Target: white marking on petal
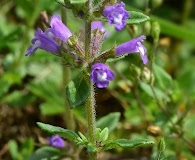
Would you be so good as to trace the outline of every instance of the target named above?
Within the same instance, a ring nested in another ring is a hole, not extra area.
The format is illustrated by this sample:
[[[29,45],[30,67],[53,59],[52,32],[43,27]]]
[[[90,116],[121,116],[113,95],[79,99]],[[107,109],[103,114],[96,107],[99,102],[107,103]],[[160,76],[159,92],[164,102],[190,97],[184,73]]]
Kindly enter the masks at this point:
[[[138,49],[140,53],[144,56],[145,54],[144,48],[142,44],[140,43],[142,42],[137,42],[138,46]]]
[[[49,37],[53,39],[55,37],[53,33],[52,32],[48,32],[47,35]]]
[[[97,77],[98,81],[103,82],[101,81],[106,81],[107,80],[107,76],[106,72],[102,72],[104,73],[97,73]]]
[[[122,22],[123,15],[121,14],[117,14],[119,13],[114,12],[112,15],[114,19],[114,23],[117,24],[121,24]]]
[[[42,41],[38,40],[37,41],[36,40],[34,44],[31,49],[32,50],[36,49],[34,48],[39,48],[41,44],[41,42]]]

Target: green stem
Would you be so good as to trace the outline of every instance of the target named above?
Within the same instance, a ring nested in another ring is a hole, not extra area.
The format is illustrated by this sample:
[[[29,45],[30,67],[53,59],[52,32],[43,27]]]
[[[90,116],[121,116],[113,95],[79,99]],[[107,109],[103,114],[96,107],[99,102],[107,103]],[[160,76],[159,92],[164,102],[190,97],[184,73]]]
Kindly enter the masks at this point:
[[[95,145],[96,140],[95,137],[96,121],[95,116],[96,116],[95,109],[95,103],[94,94],[95,96],[94,88],[93,84],[90,81],[88,77],[88,82],[90,89],[90,94],[87,100],[86,104],[86,108],[87,122],[88,138],[89,142],[95,147],[96,143]],[[97,152],[90,152],[88,153],[89,155],[89,159],[92,160],[96,160],[97,158]]]
[[[63,65],[62,64],[63,73],[63,77],[64,93],[64,98],[65,112],[65,116],[66,124],[67,128],[71,130],[75,130],[75,121],[74,119],[72,110],[70,108],[67,98],[65,89],[71,79],[71,73],[70,68]],[[61,14],[62,16],[62,20],[65,25],[67,21],[66,16],[66,12],[65,8],[62,8]]]
[[[90,94],[88,98],[87,97],[86,106],[87,123],[88,139],[90,144],[95,147],[96,146],[95,141],[96,140],[95,137],[96,124],[95,115],[96,115],[95,110],[95,103],[94,94],[95,96],[93,84],[91,82],[88,76],[86,78],[90,90]],[[91,56],[90,44],[91,42],[91,22],[88,18],[85,23],[85,56],[87,61],[89,61]],[[96,160],[97,158],[97,152],[89,152],[89,159],[92,160]],[[89,10],[89,16],[91,15],[90,10],[92,6],[93,0],[88,0],[87,4],[86,4]]]
[[[91,56],[90,44],[91,40],[91,22],[87,22],[86,20],[85,25],[85,56],[88,62]]]

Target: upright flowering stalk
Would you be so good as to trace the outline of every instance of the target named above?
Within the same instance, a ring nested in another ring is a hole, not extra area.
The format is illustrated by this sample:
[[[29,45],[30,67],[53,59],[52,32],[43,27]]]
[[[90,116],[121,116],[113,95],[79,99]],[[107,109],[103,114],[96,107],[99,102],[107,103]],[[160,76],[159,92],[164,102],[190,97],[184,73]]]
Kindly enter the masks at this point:
[[[113,80],[115,76],[113,72],[110,70],[108,66],[102,63],[97,63],[92,66],[92,71],[90,77],[91,81],[94,83],[96,83],[97,87],[100,88],[104,88],[108,86],[110,80],[111,81]]]
[[[52,53],[58,55],[60,51],[60,44],[55,40],[56,38],[60,39],[63,43],[67,43],[67,39],[71,37],[72,35],[72,34],[68,28],[62,23],[60,16],[55,14],[51,18],[50,24],[51,28],[47,29],[44,33],[40,28],[35,32],[35,36],[32,40],[32,44],[27,50],[25,55],[28,56],[32,55],[35,51],[39,48]]]
[[[120,56],[126,54],[135,53],[133,52],[138,52],[140,55],[144,64],[146,64],[148,61],[148,59],[146,55],[146,51],[147,51],[145,47],[143,46],[141,42],[143,42],[144,39],[146,39],[146,37],[142,35],[142,36],[139,37],[129,41],[120,45],[116,47],[116,56]]]
[[[109,24],[113,24],[115,25],[115,29],[118,31],[120,31],[125,27],[126,23],[126,18],[127,20],[130,16],[130,15],[125,9],[125,5],[122,1],[121,3],[116,4],[112,6],[108,6],[103,10],[103,14],[106,18],[107,16],[108,22]]]

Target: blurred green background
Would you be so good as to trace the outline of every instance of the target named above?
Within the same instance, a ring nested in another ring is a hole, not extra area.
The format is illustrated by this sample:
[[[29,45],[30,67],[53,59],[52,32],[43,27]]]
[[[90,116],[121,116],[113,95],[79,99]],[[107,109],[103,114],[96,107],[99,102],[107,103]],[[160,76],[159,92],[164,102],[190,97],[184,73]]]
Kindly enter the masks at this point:
[[[125,0],[127,10],[133,10],[140,11],[150,16],[151,20],[136,26],[127,26],[122,32],[116,32],[112,25],[104,24],[110,33],[109,38],[105,40],[103,47],[105,49],[112,47],[114,42],[120,44],[143,34],[147,36],[147,40],[144,43],[147,49],[147,54],[149,57],[149,64],[143,65],[138,54],[132,54],[121,60],[110,64],[110,66],[116,74],[116,78],[110,85],[108,89],[96,89],[97,93],[97,119],[112,112],[120,112],[121,116],[120,121],[115,130],[110,136],[113,138],[147,138],[152,139],[155,143],[154,147],[143,148],[129,151],[115,150],[111,156],[109,153],[103,153],[103,157],[107,155],[110,159],[115,157],[115,159],[137,159],[142,158],[151,159],[155,159],[158,153],[157,146],[160,137],[165,137],[166,148],[161,155],[169,160],[190,160],[194,159],[195,149],[191,146],[195,144],[195,74],[195,13],[193,10],[195,4],[194,0]],[[41,131],[36,125],[37,120],[66,128],[65,124],[62,74],[63,64],[60,59],[42,50],[38,50],[32,57],[25,57],[25,51],[29,46],[35,31],[38,27],[44,30],[46,26],[43,21],[49,21],[49,17],[55,13],[61,14],[62,5],[53,0],[1,0],[0,3],[0,159],[6,160],[13,159],[25,159],[33,154],[34,150],[45,145],[46,137],[49,135]],[[73,33],[79,35],[82,31],[84,26],[82,20],[72,14],[71,10],[67,10],[67,25]],[[86,131],[86,122],[84,114],[85,109],[81,106],[73,110],[77,122],[77,129],[84,132]],[[157,22],[160,26],[160,36],[156,44],[154,36],[155,27],[153,22]],[[154,75],[154,89],[156,96],[154,95],[149,83],[148,77],[150,74]],[[75,77],[79,71],[72,71],[72,77]],[[151,64],[154,56],[153,72],[151,73]],[[161,109],[162,105],[166,112]],[[156,101],[157,97],[160,106]],[[175,127],[169,122],[172,121]]]

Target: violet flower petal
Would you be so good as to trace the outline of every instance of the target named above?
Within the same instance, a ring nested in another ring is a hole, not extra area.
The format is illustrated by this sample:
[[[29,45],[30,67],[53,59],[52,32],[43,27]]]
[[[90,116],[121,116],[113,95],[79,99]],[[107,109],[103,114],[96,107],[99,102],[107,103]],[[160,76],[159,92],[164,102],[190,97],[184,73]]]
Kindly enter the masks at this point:
[[[91,25],[91,29],[93,30],[98,29],[102,32],[104,32],[104,38],[107,38],[109,35],[109,33],[106,29],[103,24],[103,22],[99,21],[93,21]]]
[[[108,66],[102,63],[97,63],[92,66],[92,71],[90,77],[91,81],[94,83],[96,83],[97,87],[100,88],[106,88],[108,85],[110,80],[111,82],[115,77],[114,73],[110,70]]]
[[[143,35],[139,37],[124,43],[116,47],[116,56],[120,56],[126,54],[128,54],[136,52],[140,53],[140,55],[144,64],[146,64],[148,61],[148,59],[145,53],[147,52],[146,48],[143,46],[141,42],[145,39],[147,38]]]
[[[116,5],[104,7],[106,8],[103,10],[103,14],[106,18],[107,16],[108,22],[109,24],[113,24],[115,25],[115,29],[118,31],[120,31],[125,27],[126,23],[126,18],[127,20],[130,16],[130,14],[124,9],[125,5],[123,2],[117,4]]]
[[[63,139],[59,136],[57,135],[53,135],[52,137],[48,138],[50,146],[56,147],[59,148],[64,148],[65,147],[65,143]]]
[[[56,14],[52,16],[51,19],[50,23],[51,29],[50,31],[55,35],[55,37],[59,38],[61,40],[66,43],[67,43],[67,39],[72,36],[72,34],[68,28],[63,24],[61,19],[59,15]]]
[[[48,52],[55,53],[53,54],[58,54],[60,50],[60,46],[54,39],[50,37],[49,33],[43,32],[39,27],[35,33],[35,37],[34,37],[31,42],[32,44],[27,50],[25,55],[28,56],[32,55],[38,48],[42,49]]]

